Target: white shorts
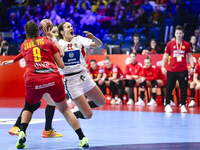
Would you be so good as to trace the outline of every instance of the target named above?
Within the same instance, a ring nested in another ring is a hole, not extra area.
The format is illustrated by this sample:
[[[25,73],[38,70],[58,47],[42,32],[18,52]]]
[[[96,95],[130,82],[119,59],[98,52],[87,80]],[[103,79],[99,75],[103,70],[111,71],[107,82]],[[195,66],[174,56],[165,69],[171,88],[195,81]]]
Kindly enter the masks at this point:
[[[84,94],[89,91],[93,88],[94,88],[96,84],[86,71],[83,71],[79,73],[71,76],[65,76],[65,82],[66,90],[67,90],[69,95],[72,100]]]

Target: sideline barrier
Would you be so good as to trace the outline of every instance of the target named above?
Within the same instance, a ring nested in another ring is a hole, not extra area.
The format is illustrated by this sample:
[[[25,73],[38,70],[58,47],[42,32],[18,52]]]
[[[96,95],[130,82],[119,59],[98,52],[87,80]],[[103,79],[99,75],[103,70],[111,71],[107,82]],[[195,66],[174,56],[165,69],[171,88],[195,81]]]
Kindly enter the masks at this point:
[[[8,66],[0,67],[0,99],[3,97],[24,97],[25,95],[25,90],[23,77],[25,70],[26,70],[25,65],[23,60],[20,60],[20,61]],[[128,55],[107,55],[109,57],[112,62],[112,63],[117,65],[121,68],[124,73],[125,70],[125,62],[129,60],[127,60]],[[161,66],[163,54],[151,54],[150,56],[152,60],[152,63],[155,65]],[[104,59],[105,59],[106,55],[87,55],[89,60],[94,59],[100,64],[102,64]],[[137,57],[137,61],[141,62],[143,65],[144,60],[146,57],[146,55],[142,55],[138,54]],[[15,56],[0,56],[0,61],[9,60],[13,58]],[[197,60],[200,55],[200,54],[195,54],[193,55]]]

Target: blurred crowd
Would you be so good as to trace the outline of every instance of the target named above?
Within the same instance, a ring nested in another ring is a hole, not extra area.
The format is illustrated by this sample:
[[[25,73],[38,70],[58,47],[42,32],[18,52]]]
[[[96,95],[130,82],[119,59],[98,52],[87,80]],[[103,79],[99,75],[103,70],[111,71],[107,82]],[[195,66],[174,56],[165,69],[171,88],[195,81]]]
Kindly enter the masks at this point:
[[[176,26],[178,24],[183,26],[186,22],[191,22],[191,17],[185,17],[191,14],[190,9],[190,3],[189,3],[184,0],[137,0],[71,0],[48,0],[40,1],[42,0],[31,1],[25,0],[20,2],[12,0],[4,1],[6,0],[0,0],[0,31],[4,32],[9,31],[14,33],[14,42],[18,44],[22,43],[25,37],[24,24],[25,26],[26,22],[31,20],[39,24],[42,19],[49,19],[54,23],[52,24],[58,25],[62,22],[66,21],[71,23],[74,28],[74,33],[81,35],[83,31],[87,31],[91,32],[105,43],[106,43],[103,39],[111,36],[120,34],[122,39],[124,39],[129,35],[133,37],[133,33],[138,33],[140,37],[143,37],[142,43],[147,46],[150,42],[153,37],[156,42],[163,42],[164,38],[160,37],[164,37],[165,23],[165,19],[170,20],[172,26]],[[192,22],[197,24],[197,19]]]

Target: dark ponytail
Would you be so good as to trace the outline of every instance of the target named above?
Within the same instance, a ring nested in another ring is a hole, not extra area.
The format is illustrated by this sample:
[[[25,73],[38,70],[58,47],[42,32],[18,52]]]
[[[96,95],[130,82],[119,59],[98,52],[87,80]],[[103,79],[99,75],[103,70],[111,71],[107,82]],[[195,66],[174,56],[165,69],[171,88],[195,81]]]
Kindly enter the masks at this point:
[[[38,37],[38,30],[39,30],[38,26],[35,22],[31,21],[30,21],[26,23],[25,28],[27,38],[31,38],[34,42],[35,45],[39,48],[45,51],[48,51],[44,49],[39,46],[36,41],[36,37]]]

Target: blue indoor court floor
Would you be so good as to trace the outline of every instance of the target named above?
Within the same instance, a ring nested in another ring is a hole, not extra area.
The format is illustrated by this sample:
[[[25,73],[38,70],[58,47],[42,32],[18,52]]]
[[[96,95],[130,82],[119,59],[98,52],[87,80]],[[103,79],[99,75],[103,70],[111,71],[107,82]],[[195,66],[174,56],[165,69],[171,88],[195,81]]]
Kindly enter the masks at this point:
[[[93,110],[93,117],[88,120],[79,119],[79,121],[83,131],[89,140],[90,144],[89,150],[200,150],[200,114],[199,107],[187,108],[188,113],[181,115],[179,106],[173,107],[173,113],[164,113],[164,106],[150,107],[144,106],[108,105],[104,106]],[[27,140],[25,149],[30,150],[79,150],[78,142],[79,143],[78,137],[70,126],[69,126],[60,112],[56,109],[53,124],[53,128],[59,133],[63,134],[63,138],[42,138],[41,135],[44,128],[44,121],[45,109],[41,108],[34,112],[33,119],[27,130]],[[8,134],[8,130],[12,127],[22,108],[0,108],[0,150],[16,150],[15,145],[17,141],[17,136],[12,136]]]

